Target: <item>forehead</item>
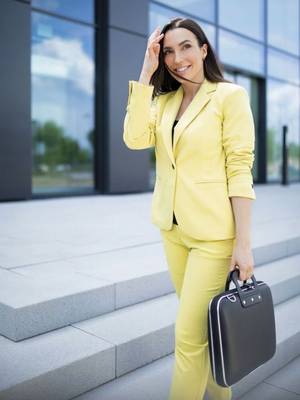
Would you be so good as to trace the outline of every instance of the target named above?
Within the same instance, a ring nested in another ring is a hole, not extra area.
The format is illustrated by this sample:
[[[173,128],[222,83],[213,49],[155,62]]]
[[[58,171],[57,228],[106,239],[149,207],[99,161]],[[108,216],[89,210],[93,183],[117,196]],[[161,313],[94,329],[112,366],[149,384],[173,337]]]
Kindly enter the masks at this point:
[[[179,43],[185,40],[189,40],[193,43],[196,39],[195,35],[190,31],[188,29],[182,28],[175,28],[175,29],[167,31],[164,37],[164,47],[174,47],[179,45]]]

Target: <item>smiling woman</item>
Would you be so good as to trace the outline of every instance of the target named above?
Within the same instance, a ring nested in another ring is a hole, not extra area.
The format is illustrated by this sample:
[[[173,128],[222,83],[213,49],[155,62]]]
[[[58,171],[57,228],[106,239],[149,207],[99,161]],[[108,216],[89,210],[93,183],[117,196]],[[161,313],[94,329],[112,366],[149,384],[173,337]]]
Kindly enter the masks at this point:
[[[221,65],[207,37],[201,27],[196,23],[190,22],[191,20],[185,19],[183,23],[181,18],[175,18],[169,23],[165,25],[161,32],[162,38],[162,47],[159,53],[159,63],[158,67],[151,77],[150,83],[154,86],[154,96],[178,89],[181,83],[184,90],[186,99],[191,101],[203,81],[204,76],[212,82],[225,82]]]
[[[253,163],[254,137],[254,124],[247,92],[244,88],[224,79],[222,69],[208,40],[201,27],[192,19],[176,18],[166,24],[161,31],[158,27],[149,37],[139,81],[129,81],[128,105],[124,123],[123,139],[129,148],[135,150],[154,147],[156,158],[156,179],[152,201],[151,220],[160,230],[170,275],[180,302],[175,327],[175,362],[169,400],[202,400],[206,389],[212,399],[231,400],[231,387],[220,387],[212,376],[208,352],[207,318],[208,306],[211,298],[223,291],[227,276],[232,269],[239,268],[239,278],[246,281],[253,273],[253,264],[249,236],[251,200],[255,199],[251,170]]]

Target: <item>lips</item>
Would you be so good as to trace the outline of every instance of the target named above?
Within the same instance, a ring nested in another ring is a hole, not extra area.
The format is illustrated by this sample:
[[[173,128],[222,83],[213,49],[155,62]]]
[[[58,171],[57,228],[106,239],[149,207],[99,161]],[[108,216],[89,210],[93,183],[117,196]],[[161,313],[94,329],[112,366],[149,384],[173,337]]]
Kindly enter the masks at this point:
[[[189,69],[191,65],[187,65],[189,66],[186,66],[178,68],[175,69],[175,72],[179,73],[183,73]]]

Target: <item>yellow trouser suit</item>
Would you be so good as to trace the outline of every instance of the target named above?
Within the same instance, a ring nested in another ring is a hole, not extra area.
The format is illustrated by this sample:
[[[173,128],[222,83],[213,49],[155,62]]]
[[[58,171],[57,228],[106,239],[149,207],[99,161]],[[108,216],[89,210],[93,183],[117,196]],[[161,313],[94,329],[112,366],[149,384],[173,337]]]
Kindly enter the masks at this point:
[[[220,386],[214,381],[211,371],[208,346],[208,330],[207,321],[208,307],[210,299],[224,290],[235,239],[211,241],[200,241],[185,234],[178,225],[174,224],[171,230],[160,230],[161,234],[170,275],[179,299],[179,306],[175,328],[175,362],[169,400],[202,400],[206,389],[211,400],[231,400],[231,389]]]

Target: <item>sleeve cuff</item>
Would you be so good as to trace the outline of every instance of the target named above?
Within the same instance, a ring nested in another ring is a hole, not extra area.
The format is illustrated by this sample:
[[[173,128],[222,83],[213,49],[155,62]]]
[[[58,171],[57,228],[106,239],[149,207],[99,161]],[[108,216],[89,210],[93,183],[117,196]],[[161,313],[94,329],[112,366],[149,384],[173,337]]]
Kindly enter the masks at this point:
[[[236,183],[232,184],[228,184],[228,196],[231,197],[235,196],[238,197],[244,197],[249,198],[254,200],[256,199],[256,195],[253,186],[253,184],[243,183]]]
[[[148,85],[138,82],[139,81],[130,80],[129,82],[128,97],[128,107],[133,99],[134,99],[138,102],[141,97],[143,98],[148,97],[151,99],[153,93],[154,87],[153,85]]]

